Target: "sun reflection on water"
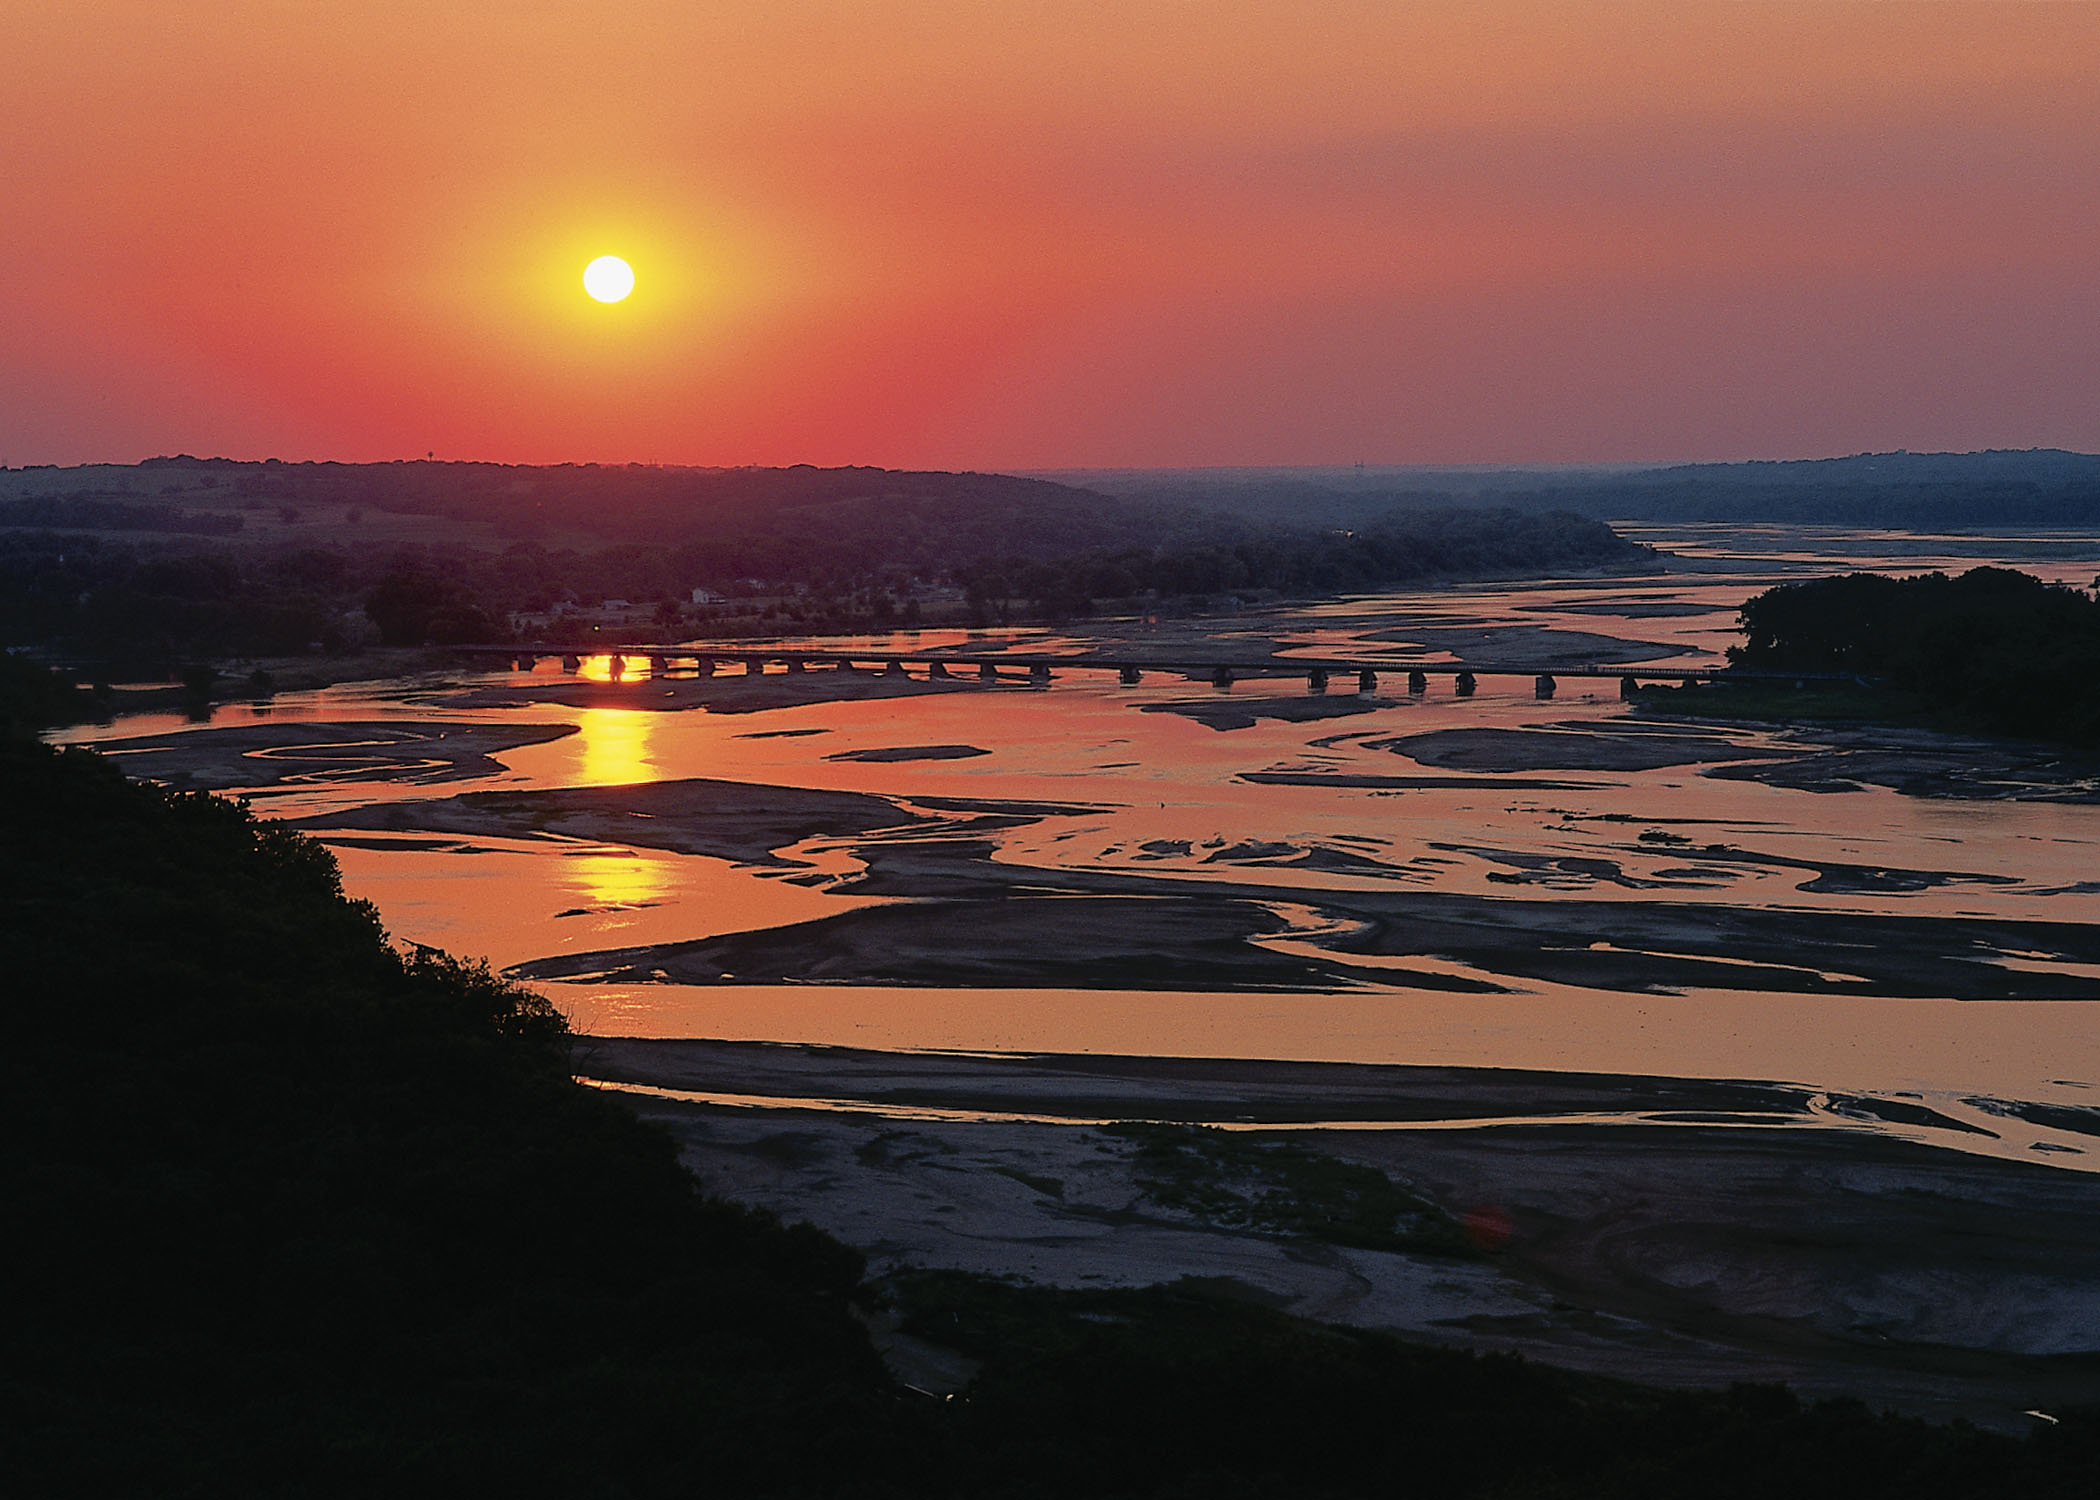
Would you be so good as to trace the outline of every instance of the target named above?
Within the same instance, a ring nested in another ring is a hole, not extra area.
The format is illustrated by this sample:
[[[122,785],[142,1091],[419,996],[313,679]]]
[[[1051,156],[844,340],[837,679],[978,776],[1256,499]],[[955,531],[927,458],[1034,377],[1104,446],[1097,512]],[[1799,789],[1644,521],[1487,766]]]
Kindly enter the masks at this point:
[[[630,906],[652,902],[663,896],[670,887],[662,861],[629,850],[609,849],[571,855],[564,863],[563,870],[581,899],[590,906]]]
[[[599,682],[644,680],[653,675],[651,659],[645,655],[622,655],[597,654],[581,657],[576,675],[585,680]]]
[[[651,738],[656,725],[651,711],[614,708],[587,708],[578,711],[579,778],[584,785],[626,785],[657,779],[657,769],[651,755]]]

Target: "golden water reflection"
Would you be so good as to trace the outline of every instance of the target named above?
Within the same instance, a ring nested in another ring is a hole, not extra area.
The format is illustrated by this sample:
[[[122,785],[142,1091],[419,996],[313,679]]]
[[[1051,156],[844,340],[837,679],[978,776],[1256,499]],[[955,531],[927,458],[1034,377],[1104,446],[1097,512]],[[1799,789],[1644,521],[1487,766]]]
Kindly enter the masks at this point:
[[[645,655],[623,655],[595,654],[581,658],[576,675],[585,680],[597,682],[633,681],[646,679],[653,675],[650,658]]]
[[[658,772],[650,750],[656,717],[651,711],[616,708],[585,708],[577,711],[580,782],[586,785],[627,785],[656,779]]]
[[[611,848],[568,856],[562,870],[586,904],[594,906],[628,906],[652,902],[666,895],[672,884],[662,861],[630,850]]]

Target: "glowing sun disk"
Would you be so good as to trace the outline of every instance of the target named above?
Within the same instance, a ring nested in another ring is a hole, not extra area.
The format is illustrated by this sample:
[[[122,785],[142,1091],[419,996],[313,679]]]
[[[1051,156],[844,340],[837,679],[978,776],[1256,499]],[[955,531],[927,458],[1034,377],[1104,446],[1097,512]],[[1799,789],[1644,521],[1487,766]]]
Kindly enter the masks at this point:
[[[583,284],[589,295],[601,303],[614,303],[624,300],[634,289],[635,277],[632,267],[618,256],[605,255],[592,260],[583,271]]]

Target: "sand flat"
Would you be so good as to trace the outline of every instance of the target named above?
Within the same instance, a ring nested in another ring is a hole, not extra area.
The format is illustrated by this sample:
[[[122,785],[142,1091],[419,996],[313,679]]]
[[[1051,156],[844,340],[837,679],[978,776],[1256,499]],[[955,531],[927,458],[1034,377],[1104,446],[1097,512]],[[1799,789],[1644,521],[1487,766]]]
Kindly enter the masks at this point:
[[[2100,1288],[2088,1275],[2100,1204],[2090,1174],[1949,1152],[1810,1116],[1802,1091],[1779,1085],[1513,1071],[1070,1056],[973,1056],[611,1039],[583,1043],[586,1076],[777,1101],[783,1108],[731,1107],[666,1097],[629,1096],[639,1111],[671,1128],[686,1163],[708,1188],[814,1222],[868,1251],[875,1273],[906,1266],[957,1267],[1069,1286],[1135,1285],[1203,1276],[1304,1315],[1670,1385],[1785,1379],[1802,1389],[2017,1430],[2027,1409],[2100,1398]],[[1457,1217],[1493,1227],[1492,1247],[1470,1257],[1369,1251],[1213,1223],[1149,1197],[1131,1140],[1087,1122],[1123,1118],[1230,1120],[1251,1131],[1388,1113],[1387,1127],[1298,1129],[1278,1138],[1378,1170]],[[1001,1119],[912,1118],[913,1110],[975,1108]],[[873,1102],[889,1115],[825,1109],[824,1098]]]

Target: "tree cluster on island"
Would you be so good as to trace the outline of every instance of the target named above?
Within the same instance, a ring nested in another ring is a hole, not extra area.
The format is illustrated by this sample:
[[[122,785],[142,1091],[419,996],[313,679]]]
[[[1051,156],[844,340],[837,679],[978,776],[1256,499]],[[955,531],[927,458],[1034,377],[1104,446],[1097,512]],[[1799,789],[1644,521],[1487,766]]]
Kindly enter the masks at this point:
[[[1753,596],[1739,610],[1745,642],[1727,653],[1732,666],[1762,673],[1840,674],[1854,683],[1804,685],[1802,692],[1723,682],[1693,689],[1643,689],[1643,703],[1674,712],[1747,712],[1754,716],[1831,716],[1911,720],[1929,725],[2100,749],[2100,578],[2090,592],[1998,567],[1978,567],[1953,577],[1937,572],[1907,577],[1857,573],[1783,585]]]
[[[669,1138],[570,1076],[570,1034],[548,1003],[475,967],[387,941],[370,906],[346,899],[325,849],[226,800],[130,783],[98,756],[0,741],[0,928],[10,960],[11,1044],[0,1052],[0,1200],[8,1204],[11,1313],[0,1325],[0,1488],[33,1496],[488,1494],[666,1497],[701,1493],[862,1497],[1277,1496],[1762,1496],[1816,1489],[1857,1496],[2083,1498],[2100,1457],[2100,1413],[2074,1411],[2026,1440],[1869,1412],[1856,1402],[1802,1404],[1781,1387],[1670,1393],[1296,1321],[1197,1285],[1078,1294],[930,1272],[869,1284],[857,1253],[824,1235],[707,1196],[679,1167]],[[910,1331],[983,1361],[979,1376],[953,1400],[929,1399],[888,1376],[853,1311],[887,1300]]]

